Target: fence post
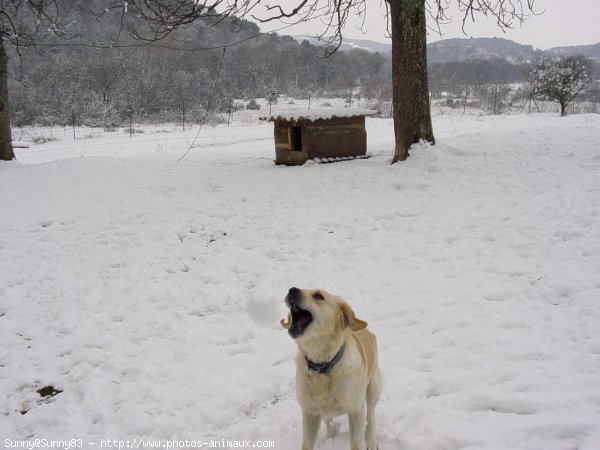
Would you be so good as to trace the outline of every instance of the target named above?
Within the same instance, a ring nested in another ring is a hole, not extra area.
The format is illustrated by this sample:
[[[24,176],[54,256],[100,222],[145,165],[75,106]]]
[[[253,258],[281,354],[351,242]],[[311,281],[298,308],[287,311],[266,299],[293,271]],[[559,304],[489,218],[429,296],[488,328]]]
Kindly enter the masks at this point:
[[[75,121],[76,121],[75,111],[73,109],[72,112],[72,122],[73,134],[73,138],[76,139]]]
[[[132,109],[130,109],[129,112],[129,123],[130,139],[132,136]]]
[[[308,98],[308,108],[310,111],[311,103],[311,96],[309,93]]]
[[[497,85],[496,85],[494,85],[493,90],[493,115],[497,115],[498,114],[497,107],[498,87]]]
[[[183,99],[182,102],[182,130],[185,131],[185,99]]]
[[[228,115],[228,120],[227,124],[229,128],[230,125],[230,122],[232,110],[232,103],[233,99],[231,99],[229,100]]]

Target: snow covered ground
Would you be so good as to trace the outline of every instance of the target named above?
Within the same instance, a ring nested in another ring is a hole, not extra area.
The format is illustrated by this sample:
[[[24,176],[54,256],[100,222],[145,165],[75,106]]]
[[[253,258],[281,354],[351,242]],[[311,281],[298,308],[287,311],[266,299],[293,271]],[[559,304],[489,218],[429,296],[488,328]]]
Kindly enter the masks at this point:
[[[197,132],[145,134],[129,137],[55,141],[18,150],[19,161],[0,165],[0,439],[82,439],[85,448],[98,448],[101,439],[273,440],[279,450],[299,449],[301,414],[294,397],[294,343],[277,323],[285,312],[283,297],[290,286],[321,287],[345,297],[378,337],[385,388],[377,412],[380,449],[433,450],[474,449],[597,450],[600,442],[600,116],[537,116],[435,117],[438,146],[416,146],[407,162],[389,166],[393,138],[390,120],[367,119],[370,160],[287,167],[273,165],[272,124],[204,129],[189,156],[177,162]],[[347,420],[336,438],[327,440],[322,431],[317,446],[324,450],[348,449]],[[35,391],[49,385],[62,392],[44,399]]]

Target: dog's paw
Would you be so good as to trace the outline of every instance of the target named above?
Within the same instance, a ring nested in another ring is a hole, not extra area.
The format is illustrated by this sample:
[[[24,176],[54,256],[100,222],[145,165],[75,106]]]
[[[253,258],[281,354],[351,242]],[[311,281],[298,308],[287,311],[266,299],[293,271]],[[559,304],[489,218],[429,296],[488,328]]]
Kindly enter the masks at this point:
[[[367,436],[365,440],[366,440],[367,450],[378,450],[379,448],[377,442],[377,440],[375,436]]]

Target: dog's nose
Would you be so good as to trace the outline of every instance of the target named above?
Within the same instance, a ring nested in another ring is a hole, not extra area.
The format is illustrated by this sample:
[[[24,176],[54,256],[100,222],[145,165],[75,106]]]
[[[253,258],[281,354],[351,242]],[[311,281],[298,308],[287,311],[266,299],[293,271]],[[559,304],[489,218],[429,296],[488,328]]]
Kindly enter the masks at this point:
[[[293,288],[290,288],[286,297],[289,306],[290,305],[297,303],[301,298],[301,290],[295,287],[291,287]]]
[[[291,296],[298,296],[296,295],[300,294],[300,289],[296,288],[297,287],[293,287],[289,289],[288,295]]]

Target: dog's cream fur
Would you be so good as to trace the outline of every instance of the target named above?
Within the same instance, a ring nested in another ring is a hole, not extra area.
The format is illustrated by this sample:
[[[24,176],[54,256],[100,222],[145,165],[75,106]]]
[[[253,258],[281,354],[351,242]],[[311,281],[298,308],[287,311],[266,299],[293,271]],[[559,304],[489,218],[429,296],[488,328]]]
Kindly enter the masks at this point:
[[[311,313],[313,319],[304,332],[295,338],[298,347],[296,386],[297,398],[302,410],[302,423],[303,431],[302,450],[313,450],[321,421],[326,421],[328,436],[335,432],[330,419],[347,413],[349,422],[351,450],[378,450],[375,429],[374,410],[380,395],[382,379],[377,360],[377,346],[375,336],[366,329],[367,323],[357,318],[354,312],[342,298],[328,293],[320,289],[301,289],[301,298],[296,304]],[[345,342],[345,352],[329,374],[321,374],[308,368],[305,357],[316,363],[330,362]],[[280,321],[283,327],[289,329],[292,324],[292,317],[289,313],[287,320]]]

